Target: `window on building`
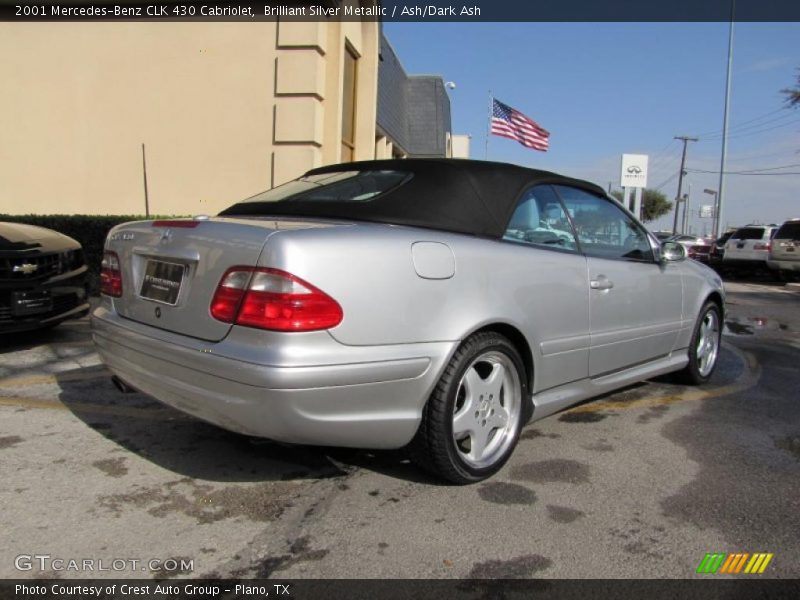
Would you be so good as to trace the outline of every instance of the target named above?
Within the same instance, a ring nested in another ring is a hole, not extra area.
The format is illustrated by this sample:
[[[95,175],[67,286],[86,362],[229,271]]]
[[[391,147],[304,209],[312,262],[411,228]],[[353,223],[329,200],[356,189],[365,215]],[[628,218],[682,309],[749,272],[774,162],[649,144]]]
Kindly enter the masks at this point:
[[[357,58],[352,49],[346,47],[344,57],[343,89],[342,104],[342,142],[341,161],[351,161],[355,159],[355,131],[357,68]]]

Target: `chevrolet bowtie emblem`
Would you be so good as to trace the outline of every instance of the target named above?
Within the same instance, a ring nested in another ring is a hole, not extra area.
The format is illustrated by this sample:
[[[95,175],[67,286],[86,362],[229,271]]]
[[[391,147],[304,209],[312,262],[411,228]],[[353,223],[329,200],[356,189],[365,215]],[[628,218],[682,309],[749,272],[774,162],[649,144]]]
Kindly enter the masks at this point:
[[[15,273],[20,273],[29,274],[33,273],[38,270],[38,265],[30,263],[22,263],[24,264],[14,266],[12,270]]]

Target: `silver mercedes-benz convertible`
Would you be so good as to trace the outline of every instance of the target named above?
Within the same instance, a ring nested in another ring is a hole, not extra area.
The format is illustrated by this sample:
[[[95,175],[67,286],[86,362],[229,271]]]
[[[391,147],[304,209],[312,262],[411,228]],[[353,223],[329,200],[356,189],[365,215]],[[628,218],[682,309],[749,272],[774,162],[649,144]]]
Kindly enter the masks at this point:
[[[438,159],[411,159],[352,163],[316,168],[298,179],[238,203],[212,218],[131,222],[114,228],[107,238],[101,276],[102,302],[92,315],[93,338],[120,388],[138,390],[191,415],[236,432],[292,443],[371,448],[408,448],[415,463],[454,483],[480,481],[499,470],[512,453],[523,425],[583,400],[652,377],[674,371],[687,383],[702,384],[712,376],[719,352],[725,293],[718,275],[688,258],[679,243],[660,243],[624,208],[593,184],[550,173],[499,163]]]

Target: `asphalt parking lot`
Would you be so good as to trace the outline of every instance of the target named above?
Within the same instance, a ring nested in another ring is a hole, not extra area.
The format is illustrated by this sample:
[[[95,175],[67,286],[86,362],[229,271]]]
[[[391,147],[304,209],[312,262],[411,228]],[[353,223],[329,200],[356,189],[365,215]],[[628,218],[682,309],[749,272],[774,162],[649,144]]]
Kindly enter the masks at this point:
[[[0,343],[0,530],[0,577],[222,577],[459,578],[463,577],[692,578],[706,552],[767,552],[775,555],[762,577],[800,577],[800,312],[800,293],[771,283],[728,283],[728,312],[720,366],[708,388],[687,388],[659,380],[637,385],[528,426],[511,461],[493,480],[468,487],[443,486],[409,465],[399,453],[282,446],[229,433],[176,412],[140,394],[119,394],[92,348],[87,318],[45,332],[13,336]],[[94,573],[68,569],[69,561],[93,560]]]

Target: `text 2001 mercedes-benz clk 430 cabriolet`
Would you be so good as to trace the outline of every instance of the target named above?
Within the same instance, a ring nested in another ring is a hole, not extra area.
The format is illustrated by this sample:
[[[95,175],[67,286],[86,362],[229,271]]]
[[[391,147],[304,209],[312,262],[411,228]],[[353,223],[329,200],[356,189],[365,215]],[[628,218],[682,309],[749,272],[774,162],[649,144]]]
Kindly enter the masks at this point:
[[[541,171],[490,162],[424,159],[360,162],[319,168],[294,181],[242,201],[213,218],[128,223],[114,228],[108,236],[102,271],[103,302],[93,313],[93,336],[102,357],[121,385],[134,388],[178,409],[236,432],[294,443],[375,448],[408,448],[415,462],[454,483],[476,482],[496,472],[511,455],[525,421],[544,417],[579,401],[660,374],[678,370],[685,381],[698,384],[709,380],[717,360],[724,303],[722,283],[714,271],[687,259],[679,243],[659,244],[632,215],[593,184]]]

